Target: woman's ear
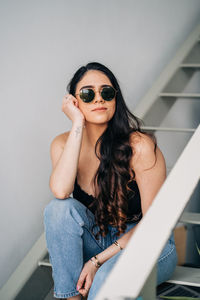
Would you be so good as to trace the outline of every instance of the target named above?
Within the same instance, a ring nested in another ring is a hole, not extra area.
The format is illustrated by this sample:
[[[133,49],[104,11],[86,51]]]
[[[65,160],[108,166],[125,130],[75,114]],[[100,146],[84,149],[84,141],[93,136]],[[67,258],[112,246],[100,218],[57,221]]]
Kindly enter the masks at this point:
[[[79,107],[78,100],[76,100],[75,105],[78,109]]]

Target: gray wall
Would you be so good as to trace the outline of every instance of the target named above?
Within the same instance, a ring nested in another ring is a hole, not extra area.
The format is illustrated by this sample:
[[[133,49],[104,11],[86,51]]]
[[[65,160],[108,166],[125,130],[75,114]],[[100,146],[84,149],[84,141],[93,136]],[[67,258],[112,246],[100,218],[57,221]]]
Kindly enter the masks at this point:
[[[49,178],[51,171],[51,165],[49,151],[50,143],[55,136],[70,129],[71,125],[61,110],[61,103],[65,90],[66,85],[76,69],[90,61],[98,61],[107,65],[116,74],[129,107],[133,109],[155,80],[197,23],[200,16],[200,0],[125,0],[106,0],[96,1],[92,0],[54,1],[50,0],[30,1],[21,0],[15,1],[5,0],[0,2],[1,59],[1,88],[0,92],[1,106],[0,112],[1,132],[1,188],[0,192],[1,204],[0,229],[1,227],[0,270],[5,270],[0,273],[0,287],[4,284],[36,240],[43,233],[43,209],[53,196],[49,188]]]

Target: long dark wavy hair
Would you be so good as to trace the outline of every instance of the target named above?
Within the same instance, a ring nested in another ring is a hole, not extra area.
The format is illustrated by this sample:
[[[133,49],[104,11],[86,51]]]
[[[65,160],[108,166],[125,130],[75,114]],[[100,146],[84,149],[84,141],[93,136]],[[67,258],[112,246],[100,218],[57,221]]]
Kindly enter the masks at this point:
[[[94,178],[94,182],[98,185],[98,194],[95,198],[95,217],[96,223],[99,227],[99,232],[94,236],[98,239],[99,234],[105,237],[108,232],[108,225],[110,224],[118,228],[117,235],[124,233],[127,227],[126,223],[127,217],[128,203],[127,199],[129,190],[128,183],[134,180],[135,174],[129,165],[133,154],[132,148],[130,145],[130,135],[134,132],[140,132],[149,135],[155,143],[154,153],[156,149],[157,142],[154,134],[148,133],[141,129],[142,121],[131,113],[124,100],[120,87],[116,78],[112,72],[104,65],[97,62],[91,62],[84,66],[80,67],[76,72],[70,81],[67,87],[68,92],[74,96],[75,96],[77,83],[81,80],[86,72],[90,70],[95,70],[103,72],[109,79],[113,86],[117,90],[116,97],[116,107],[115,112],[106,129],[96,142],[95,149],[95,153],[100,161],[100,163]],[[97,147],[99,144],[99,154],[97,154]]]

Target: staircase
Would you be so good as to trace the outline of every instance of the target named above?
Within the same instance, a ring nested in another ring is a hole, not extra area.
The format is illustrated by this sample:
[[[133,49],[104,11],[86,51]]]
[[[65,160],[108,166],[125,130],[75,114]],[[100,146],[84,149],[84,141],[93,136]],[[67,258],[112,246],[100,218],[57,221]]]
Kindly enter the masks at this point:
[[[134,113],[144,121],[149,126],[143,126],[144,129],[155,133],[160,147],[165,157],[167,165],[167,172],[169,174],[174,164],[178,158],[200,122],[200,26],[198,26],[192,34],[188,38],[169,65],[165,69],[157,81],[136,108]],[[187,267],[177,266],[174,275],[168,282],[187,285],[196,286],[200,287],[200,268],[195,269]],[[200,225],[200,213],[196,212],[189,212],[187,205],[179,221],[187,226],[195,226]],[[166,143],[170,143],[171,149],[168,144]]]
[[[200,118],[200,26],[198,26],[185,42],[174,58],[162,73],[158,79],[146,95],[139,103],[134,112],[135,115],[142,119],[147,126],[141,127],[149,132],[154,132],[157,138],[159,146],[164,154],[167,164],[167,173],[169,174],[173,166],[199,124]],[[200,286],[200,269],[196,269],[188,267],[177,266],[173,276],[168,282],[172,283],[196,286]],[[178,223],[200,225],[200,213],[186,212],[184,211]],[[48,259],[39,261],[39,266],[51,266]],[[184,117],[175,118],[179,109],[183,110],[184,105]],[[171,152],[169,155],[169,147],[166,142],[172,146]],[[192,90],[193,86],[198,90]]]

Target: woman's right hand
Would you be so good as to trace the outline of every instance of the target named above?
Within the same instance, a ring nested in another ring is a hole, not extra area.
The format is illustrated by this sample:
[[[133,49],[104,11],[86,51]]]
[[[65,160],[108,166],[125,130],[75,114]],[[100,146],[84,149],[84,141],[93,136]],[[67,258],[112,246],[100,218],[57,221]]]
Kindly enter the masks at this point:
[[[79,122],[80,121],[84,123],[85,122],[85,118],[83,114],[79,108],[78,105],[78,100],[71,94],[67,94],[63,97],[62,104],[62,110],[65,114],[73,123],[77,121]]]

